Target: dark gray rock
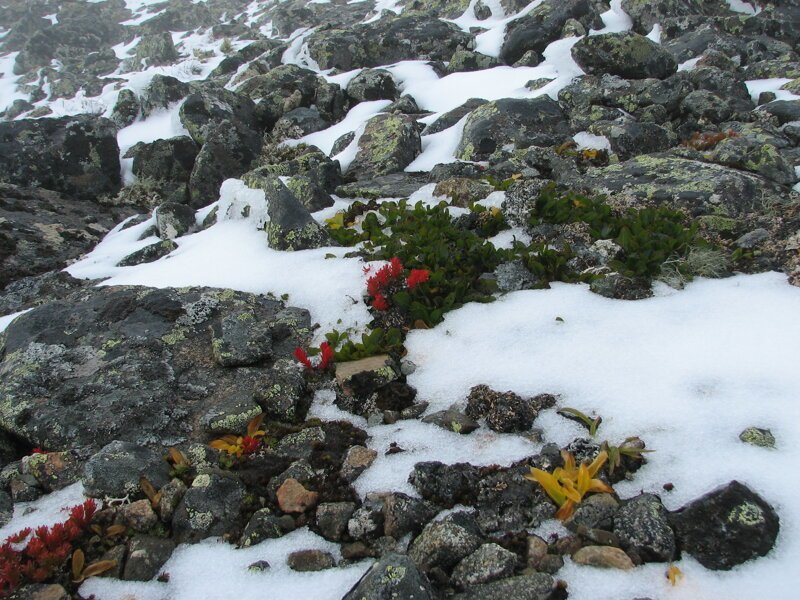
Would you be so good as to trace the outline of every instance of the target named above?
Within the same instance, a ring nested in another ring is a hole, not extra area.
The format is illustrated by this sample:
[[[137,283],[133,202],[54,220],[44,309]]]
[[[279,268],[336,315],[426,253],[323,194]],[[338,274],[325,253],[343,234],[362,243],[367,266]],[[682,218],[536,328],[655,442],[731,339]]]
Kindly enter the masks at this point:
[[[381,114],[370,119],[358,143],[358,150],[355,158],[347,172],[358,179],[368,179],[401,171],[411,163],[421,151],[420,135],[414,119],[408,115],[396,114]]]
[[[533,50],[540,55],[550,43],[560,38],[564,26],[569,19],[590,22],[598,15],[588,0],[546,0],[524,16],[509,23],[500,56],[505,63],[511,65],[518,61],[526,52]],[[515,13],[524,6],[511,10]]]
[[[298,107],[286,113],[278,119],[272,131],[272,138],[276,141],[282,141],[288,139],[297,139],[309,134],[328,128],[331,124],[325,119],[324,119],[316,108],[312,108]]]
[[[175,543],[169,539],[140,535],[132,537],[128,545],[127,557],[122,579],[128,581],[149,581],[158,575],[161,569],[170,557],[175,547]]]
[[[681,103],[681,107],[684,113],[696,119],[701,119],[707,122],[714,123],[720,123],[729,119],[733,115],[733,110],[725,100],[712,92],[707,90],[695,90],[686,96]]]
[[[7,492],[3,490],[0,490],[0,527],[5,526],[11,519],[13,515],[13,501]]]
[[[255,104],[247,95],[230,91],[224,88],[206,86],[199,89],[188,96],[180,107],[179,114],[181,122],[188,131],[195,142],[201,145],[205,144],[209,134],[224,122],[231,122],[226,128],[230,129],[232,125],[241,130],[239,134],[244,137],[248,134],[253,137],[260,138],[257,133],[260,128]]]
[[[342,541],[347,530],[348,523],[356,508],[356,504],[352,502],[332,502],[319,504],[316,509],[316,524],[322,536],[331,541]]]
[[[190,438],[205,442],[207,433],[196,426],[207,414],[216,413],[235,400],[251,418],[254,399],[271,411],[302,420],[310,398],[292,356],[295,347],[308,345],[308,314],[300,309],[285,309],[280,301],[245,293],[198,288],[181,290],[134,287],[81,288],[71,295],[32,310],[11,323],[2,338],[6,350],[0,368],[0,395],[10,400],[0,406],[0,425],[29,444],[55,450],[86,446],[97,448],[116,439],[171,445]],[[256,321],[271,324],[274,362],[262,367],[220,367],[213,359],[211,324],[229,314],[253,313]],[[300,382],[286,376],[291,369]],[[240,416],[227,415],[238,423]],[[67,323],[69,328],[53,325]],[[41,402],[43,393],[49,401]]]
[[[556,583],[550,575],[543,573],[536,573],[529,575],[524,575],[484,584],[473,586],[462,594],[458,594],[452,597],[458,600],[507,600],[511,598],[515,600],[549,600],[556,589]]]
[[[454,408],[439,411],[426,416],[421,420],[425,423],[432,423],[446,430],[465,435],[470,433],[476,430],[480,427],[478,423],[467,415]]]
[[[652,1],[632,0],[623,0],[622,5],[623,10],[631,17],[634,23],[635,30],[642,34],[646,34],[650,32],[655,24],[663,22],[665,19],[690,15],[699,15],[708,16],[729,14],[729,8],[726,2],[719,0],[656,0]]]
[[[255,512],[248,522],[240,539],[239,546],[246,548],[258,544],[267,539],[274,539],[279,538],[295,529],[294,520],[289,515],[278,516],[271,510],[266,507]]]
[[[702,154],[704,159],[719,164],[755,173],[777,184],[789,186],[794,185],[798,179],[793,166],[779,147],[756,136],[738,136],[724,139],[712,149]]]
[[[84,199],[94,200],[103,195],[114,195],[121,187],[119,152],[116,136],[117,130],[116,125],[108,119],[87,115],[69,117],[37,119],[25,119],[0,123],[0,182],[50,189]]]
[[[186,205],[168,202],[159,206],[156,212],[156,225],[159,237],[163,240],[172,240],[188,233],[194,229],[196,222],[194,211]]]
[[[396,83],[390,72],[384,69],[365,69],[348,82],[346,90],[348,96],[357,103],[367,101],[387,99],[390,100],[395,100],[399,94]]]
[[[499,393],[484,385],[479,385],[472,388],[467,399],[466,413],[472,418],[477,419],[485,418],[488,426],[493,430],[504,433],[526,431],[530,428],[534,420],[538,415],[538,409],[535,402],[523,398],[512,392]]]
[[[472,35],[462,32],[456,25],[426,16],[389,16],[368,24],[348,29],[336,29],[318,30],[308,38],[309,53],[322,69],[336,68],[345,71],[360,67],[376,67],[404,60],[447,60],[459,46],[470,47],[473,42]]]
[[[374,199],[392,197],[397,197],[401,198],[409,196],[428,183],[427,177],[423,175],[406,173],[393,173],[369,179],[342,185],[336,188],[336,194],[345,198],[357,198]]]
[[[292,570],[300,572],[314,572],[332,568],[336,566],[335,558],[329,552],[313,549],[311,550],[303,550],[290,553],[287,559],[287,564]]]
[[[580,529],[582,530],[601,529],[611,530],[613,527],[614,517],[619,507],[619,502],[613,498],[611,494],[593,494],[582,501],[576,508],[572,516],[565,522],[565,526],[571,531],[576,532]]]
[[[387,495],[383,500],[384,535],[397,539],[400,539],[409,533],[417,535],[427,523],[437,514],[438,508],[432,503],[397,492]]]
[[[487,159],[492,153],[506,145],[512,144],[517,148],[526,148],[530,146],[549,146],[561,144],[569,134],[569,125],[565,114],[558,103],[546,96],[530,99],[502,99],[484,104],[473,111],[467,119],[462,138],[455,154],[459,159],[476,161]]]
[[[311,216],[309,212],[278,178],[273,176],[263,176],[253,172],[244,175],[244,180],[249,187],[263,190],[268,202],[268,211],[270,219],[266,226],[267,239],[270,247],[279,250],[299,250],[322,247],[334,244],[326,231]]]
[[[21,278],[8,284],[0,293],[0,314],[6,315],[44,304],[63,297],[74,291],[87,285],[87,280],[80,280],[74,278],[64,271],[51,271],[40,275]]]
[[[140,477],[146,477],[156,489],[170,482],[169,466],[160,453],[149,448],[128,442],[114,441],[105,446],[88,460],[84,468],[83,482],[87,495],[100,498],[106,497],[119,498],[140,493]]]
[[[179,56],[174,44],[170,33],[166,31],[161,33],[148,34],[142,37],[135,49],[135,54],[133,58],[128,61],[126,65],[128,69],[140,71],[150,67],[156,66],[169,65],[177,61]]]
[[[615,514],[613,531],[618,537],[624,550],[635,552],[644,562],[670,562],[676,553],[675,537],[669,523],[667,511],[657,496],[649,494],[642,494],[627,501]]]
[[[126,153],[126,157],[133,157],[132,172],[141,180],[145,180],[148,185],[156,190],[163,201],[182,203],[189,203],[189,191],[188,186],[199,148],[189,136],[181,136],[173,138],[157,140],[148,144],[140,143],[136,144]]]
[[[293,185],[291,179],[298,177],[303,177],[312,183],[316,188],[325,192],[332,192],[341,181],[341,175],[339,163],[332,160],[320,150],[314,146],[302,144],[292,147],[283,146],[272,144],[265,144],[262,148],[258,161],[259,167],[255,170],[261,174],[267,174],[291,178],[287,185],[305,204],[307,196],[303,194],[298,195],[297,187]]]
[[[452,581],[456,586],[462,589],[472,586],[506,578],[512,575],[518,562],[517,555],[494,543],[487,543],[482,545],[474,552],[463,559],[453,570]]]
[[[89,200],[80,200],[47,190],[0,183],[0,289],[17,280],[64,268],[70,262],[87,252],[98,243],[114,224],[129,214],[126,210],[109,209]],[[14,302],[23,308],[40,303],[35,291],[45,285],[53,290],[66,287],[58,283],[48,284],[31,280],[26,283],[21,282],[12,296],[17,300],[0,301],[0,307],[5,306],[9,308],[0,310],[0,315],[15,311]],[[50,279],[59,278],[53,274]]]
[[[453,568],[463,559],[475,551],[481,544],[481,534],[473,519],[466,513],[455,513],[440,521],[429,523],[412,543],[408,555],[422,572],[428,573],[436,567],[446,571]]]
[[[149,245],[137,251],[132,253],[120,261],[117,266],[123,267],[149,263],[156,261],[168,255],[179,247],[171,240],[163,240]]]
[[[302,204],[307,209],[311,212],[315,212],[334,205],[334,201],[331,196],[314,176],[297,175],[286,180],[285,185],[289,190]]]
[[[216,474],[197,476],[183,497],[174,514],[172,524],[174,537],[177,543],[193,543],[212,536],[220,536],[235,530],[239,518],[246,489],[236,478]]]
[[[474,98],[468,100],[460,106],[452,110],[445,113],[423,130],[423,135],[428,135],[440,132],[453,126],[465,116],[477,108],[487,103],[485,99]]]
[[[189,84],[182,82],[174,77],[156,74],[142,92],[140,100],[142,117],[145,118],[157,110],[168,108],[171,105],[182,100],[191,93],[191,89]]]
[[[343,600],[361,600],[366,597],[372,600],[391,600],[401,598],[405,600],[433,600],[436,596],[434,591],[427,577],[421,572],[410,558],[399,554],[391,553],[384,556],[369,569],[348,593],[344,596]]]
[[[281,65],[265,73],[246,80],[236,89],[239,93],[258,103],[258,110],[267,124],[273,124],[283,115],[299,107],[310,107],[315,101],[317,88],[323,83],[315,72],[295,65]],[[335,98],[331,96],[327,98],[326,104],[329,112],[333,109]],[[325,88],[329,96],[336,90]]]
[[[651,282],[645,278],[628,277],[619,273],[613,272],[601,278],[593,280],[590,285],[590,290],[595,293],[601,296],[612,299],[637,300],[652,297],[653,293],[651,286]]]
[[[627,120],[620,122],[601,121],[594,124],[589,128],[592,133],[605,136],[609,140],[612,151],[619,155],[621,160],[626,160],[634,156],[664,151],[675,145],[677,141],[676,136],[669,130],[654,123],[640,122]]]
[[[209,124],[203,128],[204,142],[195,160],[189,180],[190,205],[199,208],[217,200],[222,182],[230,177],[238,177],[247,171],[261,148],[261,137],[250,127],[239,121],[222,120],[218,123]]]
[[[729,570],[738,565],[767,554],[774,546],[779,530],[779,517],[769,503],[745,485],[737,481],[720,487],[693,501],[669,516],[675,532],[679,548],[690,554],[707,568],[715,570]]]
[[[466,463],[448,465],[438,462],[423,462],[415,464],[413,472],[409,476],[409,481],[424,499],[448,508],[458,504],[469,505],[474,504],[477,498],[477,484],[479,480],[479,469]]]
[[[536,484],[522,477],[530,471],[525,465],[506,469],[500,469],[483,476],[478,483],[475,504],[478,508],[476,519],[482,530],[487,533],[513,531],[536,527],[554,515],[555,507]]]
[[[119,128],[123,128],[132,124],[139,116],[141,112],[141,107],[139,99],[134,92],[124,87],[120,92],[111,114],[110,118]]]
[[[765,105],[759,109],[776,118],[781,125],[789,122],[800,121],[800,101],[796,100],[778,100]]]
[[[413,97],[407,94],[402,96],[384,109],[389,113],[399,113],[413,115],[424,112],[419,107]]]
[[[644,36],[631,32],[617,32],[584,37],[573,46],[571,52],[575,61],[589,74],[606,74],[617,75],[627,79],[642,79],[651,77],[662,79],[676,72],[677,64],[670,53],[654,42]]]
[[[212,338],[212,347],[215,361],[225,367],[253,365],[261,363],[268,359],[272,354],[272,333],[270,324],[258,321],[255,314],[249,311],[237,311],[223,317],[214,327]]]
[[[469,72],[488,69],[503,65],[502,61],[496,58],[475,52],[459,49],[451,57],[447,67],[447,73],[465,72]]]
[[[537,278],[526,268],[520,259],[500,264],[495,270],[492,275],[497,286],[498,291],[506,293],[528,289],[533,289],[539,282]]]

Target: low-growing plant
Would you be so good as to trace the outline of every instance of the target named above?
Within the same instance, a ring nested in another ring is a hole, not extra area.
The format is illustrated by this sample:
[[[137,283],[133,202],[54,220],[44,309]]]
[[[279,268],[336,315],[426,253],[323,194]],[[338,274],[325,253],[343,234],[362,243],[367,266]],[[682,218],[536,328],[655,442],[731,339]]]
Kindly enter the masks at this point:
[[[309,371],[324,372],[333,366],[334,358],[334,352],[329,342],[323,342],[318,349],[311,349],[307,352],[299,347],[295,349],[294,356],[298,362],[304,366]],[[312,362],[311,357],[319,355],[319,360]]]
[[[185,454],[177,448],[168,448],[166,460],[171,464],[170,475],[172,477],[183,478],[191,471],[191,464]]]
[[[607,460],[607,454],[602,450],[589,465],[582,464],[576,467],[576,462],[572,454],[565,450],[561,450],[564,466],[555,468],[553,473],[531,467],[530,473],[523,475],[526,479],[537,482],[559,507],[555,517],[563,521],[572,515],[576,507],[588,493],[614,493],[613,488],[595,476]]]
[[[638,446],[642,445],[640,438],[634,436],[625,439],[620,445],[616,446],[611,445],[606,439],[601,445],[601,450],[605,452],[608,456],[608,462],[607,469],[609,476],[613,476],[616,469],[622,467],[622,460],[626,457],[635,461],[643,462],[644,458],[643,454],[648,453],[653,451]]]
[[[506,179],[501,179],[491,175],[487,175],[482,178],[485,182],[492,186],[497,191],[508,191],[512,185],[522,178],[522,174],[518,173]]]
[[[74,583],[80,583],[89,578],[106,572],[117,566],[117,560],[104,560],[96,561],[86,566],[85,556],[82,550],[78,549],[73,552],[71,564],[72,577]]]
[[[593,418],[574,408],[568,407],[558,409],[557,414],[563,417],[583,425],[589,432],[592,437],[595,436],[598,428],[602,422],[602,417],[599,415]]]
[[[240,458],[244,456],[252,454],[258,450],[262,442],[262,438],[266,435],[265,431],[260,429],[265,414],[261,413],[249,421],[245,435],[241,436],[231,435],[226,435],[210,442],[209,446],[225,453],[230,457]]]
[[[684,141],[682,144],[687,147],[700,151],[704,151],[712,149],[722,141],[739,135],[734,131],[730,129],[722,132],[694,132],[689,139]]]
[[[334,350],[336,360],[342,362],[360,359],[382,354],[395,354],[399,355],[403,353],[403,335],[401,330],[397,328],[391,328],[387,330],[376,328],[368,332],[362,334],[360,342],[351,341],[349,333],[335,330],[326,334],[326,338]]]

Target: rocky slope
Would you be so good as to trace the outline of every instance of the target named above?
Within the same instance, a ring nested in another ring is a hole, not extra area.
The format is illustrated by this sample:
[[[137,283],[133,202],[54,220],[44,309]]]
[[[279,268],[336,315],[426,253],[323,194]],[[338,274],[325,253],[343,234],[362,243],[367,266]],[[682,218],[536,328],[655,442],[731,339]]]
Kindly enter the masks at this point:
[[[447,313],[472,302],[488,302],[506,293],[581,281],[607,299],[648,299],[660,282],[679,289],[694,278],[778,270],[800,286],[800,205],[797,194],[800,134],[800,4],[792,0],[750,4],[717,0],[598,1],[422,0],[399,2],[192,0],[6,1],[0,8],[0,111],[0,315],[26,311],[0,335],[0,522],[8,521],[11,506],[82,481],[87,495],[105,501],[90,531],[70,542],[106,575],[132,582],[157,578],[176,545],[218,536],[245,549],[307,528],[335,546],[335,552],[302,547],[285,558],[290,569],[306,573],[359,565],[361,578],[344,598],[566,598],[571,592],[559,574],[565,563],[628,570],[650,562],[668,565],[688,554],[709,570],[727,570],[770,553],[779,535],[781,516],[747,481],[732,481],[670,511],[656,492],[624,498],[600,489],[635,476],[648,459],[642,439],[602,445],[592,418],[561,410],[589,430],[560,449],[536,420],[566,407],[555,389],[528,396],[478,385],[447,410],[429,410],[428,398],[418,398],[404,344],[410,331],[436,328]],[[263,247],[282,253],[322,252],[332,263],[349,259],[366,270],[366,289],[343,301],[360,311],[359,331],[339,332],[301,301],[239,288],[116,285],[101,288],[59,272],[90,251],[110,231],[126,243],[82,262],[107,262],[110,277],[141,265],[167,264],[189,247],[188,238],[242,219],[260,232]],[[521,459],[497,465],[419,461],[408,476],[412,489],[357,490],[356,481],[376,460],[373,429],[412,420],[462,436],[483,432],[522,439],[536,449]],[[66,555],[43,572],[11,571],[20,549],[6,547],[0,591],[35,598],[44,580],[71,598],[91,594],[70,579]],[[331,398],[346,420],[307,418],[310,405]],[[742,432],[742,443],[770,446],[771,432],[752,428]],[[567,529],[549,538],[532,532],[557,515]],[[596,492],[577,465],[598,459]],[[557,490],[532,473],[562,473]],[[239,195],[219,194],[233,178]],[[389,199],[424,199],[417,207]]]

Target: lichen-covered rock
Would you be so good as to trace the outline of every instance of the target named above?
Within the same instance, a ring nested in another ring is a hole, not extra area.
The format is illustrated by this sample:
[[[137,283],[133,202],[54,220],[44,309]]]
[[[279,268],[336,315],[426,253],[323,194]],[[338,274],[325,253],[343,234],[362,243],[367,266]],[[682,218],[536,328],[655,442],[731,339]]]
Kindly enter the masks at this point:
[[[345,71],[360,67],[376,67],[406,60],[447,60],[459,46],[470,47],[473,42],[472,35],[462,32],[456,25],[426,16],[388,16],[370,23],[348,29],[322,29],[313,33],[307,40],[310,55],[322,69],[337,68]]]
[[[386,496],[383,501],[384,535],[389,536],[395,539],[400,539],[407,534],[418,534],[423,528],[438,512],[438,507],[427,501],[414,498],[402,493],[396,492]]]
[[[100,498],[120,498],[140,493],[140,477],[146,477],[156,489],[169,482],[169,465],[158,452],[146,447],[127,442],[112,441],[89,459],[84,467],[83,482],[87,495]]]
[[[256,319],[256,315],[249,311],[237,311],[223,317],[215,326],[212,341],[212,348],[216,362],[223,366],[241,366],[257,364],[266,360],[272,355],[272,333],[270,325]]]
[[[438,462],[422,462],[415,464],[413,472],[409,476],[409,481],[424,499],[445,507],[452,507],[457,504],[469,505],[474,504],[477,498],[477,484],[481,475],[478,468],[466,463],[460,463],[448,465]]]
[[[306,135],[328,128],[330,124],[326,119],[322,117],[319,111],[315,108],[298,107],[282,115],[277,121],[272,131],[272,138],[276,141],[283,141],[287,139],[298,139]]]
[[[381,114],[370,119],[358,143],[358,150],[348,172],[358,179],[367,179],[401,171],[412,162],[421,151],[420,135],[413,118],[407,115],[397,114]]]
[[[486,99],[474,98],[468,100],[463,104],[443,114],[435,121],[426,127],[423,131],[424,136],[440,132],[453,126],[464,117],[480,106],[487,103]]]
[[[146,180],[150,187],[156,190],[163,201],[185,203],[189,202],[189,191],[188,186],[199,148],[188,135],[167,139],[161,139],[148,143],[138,143],[129,149],[125,156],[133,158],[132,172],[140,180]]]
[[[137,119],[141,112],[141,105],[139,99],[134,92],[124,87],[120,92],[111,114],[109,118],[119,127],[122,128],[130,125]],[[34,108],[32,105],[29,110]]]
[[[775,438],[771,431],[768,429],[753,427],[748,427],[740,433],[739,438],[742,441],[748,444],[764,448],[775,448],[776,442]]]
[[[273,176],[262,176],[252,172],[244,175],[244,182],[251,188],[263,190],[268,203],[269,222],[265,226],[269,246],[277,250],[286,250],[293,251],[334,245],[327,231],[314,220],[308,211],[278,178]]]
[[[598,15],[589,0],[546,0],[527,14],[509,23],[500,55],[505,63],[511,65],[518,61],[526,52],[533,50],[540,55],[550,43],[560,38],[564,26],[569,19],[574,19],[588,23],[594,22]],[[516,12],[524,7],[521,5],[511,11]]]
[[[623,548],[631,552],[635,552],[644,562],[668,562],[673,559],[676,551],[675,538],[668,519],[668,513],[658,497],[650,494],[642,494],[625,502],[614,516],[614,527],[613,531],[618,537]]]
[[[779,530],[779,517],[769,503],[745,485],[737,481],[720,487],[693,501],[670,515],[680,549],[690,554],[707,568],[715,570],[729,570],[740,564],[767,554],[774,546]]]
[[[452,575],[452,580],[455,585],[463,589],[469,586],[486,583],[512,576],[518,561],[517,555],[494,543],[488,543],[482,545],[474,552],[463,559],[455,568]]]
[[[480,385],[472,388],[467,399],[467,406],[466,411],[469,416],[476,419],[485,418],[488,426],[495,431],[506,433],[524,431],[528,430],[538,415],[538,408],[536,403],[530,399],[525,399],[512,392],[499,393],[484,385]]]
[[[158,207],[156,214],[156,226],[159,237],[163,240],[172,240],[188,233],[196,226],[194,211],[184,204],[166,202]]]
[[[125,66],[129,69],[139,71],[156,66],[169,65],[176,61],[179,57],[170,33],[166,32],[144,35],[136,46],[134,57],[128,61]]]
[[[244,548],[256,545],[265,540],[279,538],[293,530],[295,526],[292,518],[288,515],[278,516],[271,510],[267,508],[263,508],[256,511],[248,522],[240,539],[239,545]]]
[[[390,72],[384,69],[365,69],[357,75],[347,84],[346,91],[348,96],[357,103],[366,101],[381,100],[385,99],[392,100],[396,99],[399,94],[396,83]]]
[[[169,539],[150,536],[138,535],[132,538],[128,544],[127,557],[122,579],[126,581],[149,581],[158,575],[162,567],[170,557],[175,547],[175,543]]]
[[[204,474],[196,477],[183,497],[174,514],[172,524],[174,537],[177,543],[193,543],[209,537],[229,534],[236,529],[239,520],[246,489],[235,477],[218,474]]]
[[[468,207],[470,204],[486,198],[493,190],[492,186],[485,182],[467,178],[451,178],[438,182],[432,193],[436,196],[443,196],[449,199],[450,203],[454,206],[461,207]]]
[[[512,598],[516,600],[548,600],[553,597],[556,586],[555,580],[549,575],[545,573],[533,573],[473,586],[463,593],[452,596],[456,600],[508,600]]]
[[[206,416],[235,399],[255,408],[253,399],[271,410],[277,410],[269,395],[284,389],[283,362],[293,365],[291,357],[295,347],[308,345],[307,312],[297,309],[286,310],[280,301],[239,292],[197,288],[182,290],[133,287],[82,288],[68,296],[32,310],[10,324],[1,337],[5,352],[0,368],[0,426],[31,445],[56,450],[87,446],[97,448],[115,439],[169,445],[188,439],[206,442],[204,431],[195,425]],[[211,325],[229,314],[253,313],[255,321],[270,324],[274,362],[250,367],[220,367],[213,358]],[[303,419],[304,386],[290,395],[282,411]],[[69,323],[69,328],[53,327],[54,323]],[[292,371],[302,379],[296,366]]]
[[[662,79],[676,72],[677,64],[671,54],[646,37],[632,32],[616,32],[581,38],[572,48],[572,57],[588,74],[605,74],[617,75],[628,79],[640,79],[652,77]]]
[[[259,128],[259,118],[256,112],[256,105],[247,95],[222,88],[210,86],[204,86],[191,93],[180,106],[179,115],[181,122],[188,131],[193,140],[201,146],[205,143],[210,132],[215,126],[227,121],[231,124],[241,129],[243,134],[251,130],[255,133]]]
[[[689,15],[722,15],[729,14],[729,8],[726,2],[718,0],[622,0],[622,9],[633,19],[635,30],[642,34],[646,34],[650,32],[655,24],[659,23],[668,18],[679,17]]]
[[[148,245],[134,252],[123,259],[116,265],[122,267],[133,266],[153,262],[160,259],[174,251],[178,248],[177,244],[171,240],[165,240]]]
[[[565,114],[558,103],[546,96],[530,99],[503,99],[487,103],[474,110],[467,119],[462,138],[456,151],[456,156],[461,159],[474,161],[485,160],[496,150],[511,144],[517,148],[526,148],[530,146],[549,146],[561,144],[569,133],[569,126]]]
[[[145,118],[157,110],[164,109],[178,102],[190,94],[191,90],[190,85],[173,77],[160,74],[155,74],[150,82],[142,92],[140,100],[142,117]]]
[[[636,155],[665,151],[677,143],[676,137],[670,130],[653,123],[642,123],[629,120],[618,122],[599,121],[590,126],[590,131],[595,134],[604,136],[609,140],[612,151],[619,155],[620,160],[626,160]]]
[[[451,57],[447,67],[448,73],[465,72],[469,72],[493,68],[504,64],[497,58],[476,52],[459,49]]]
[[[361,600],[366,597],[372,600],[390,600],[402,598],[406,600],[433,600],[436,596],[434,591],[427,577],[421,572],[410,558],[400,554],[391,553],[384,556],[374,564],[344,597],[343,600]]]
[[[543,521],[553,517],[556,508],[536,484],[523,477],[530,471],[526,466],[516,466],[506,469],[497,469],[481,477],[477,485],[477,496],[475,502],[478,511],[475,518],[482,530],[486,533],[512,531],[538,527]]]
[[[281,65],[264,74],[249,78],[238,87],[237,91],[241,94],[258,103],[258,111],[268,124],[273,124],[283,115],[295,109],[302,107],[309,107],[315,102],[316,90],[321,83],[316,72],[294,65]]]
[[[427,178],[423,175],[407,173],[394,173],[369,179],[341,185],[336,188],[336,194],[345,198],[356,198],[375,199],[391,197],[396,198],[406,198],[428,183]]]
[[[429,523],[412,543],[408,554],[421,571],[428,573],[435,568],[450,570],[463,559],[476,550],[480,546],[482,541],[479,529],[472,518],[466,513],[454,513],[443,520]]]
[[[121,175],[116,125],[108,119],[91,115],[80,115],[71,117],[36,119],[25,119],[0,123],[0,182],[35,187],[41,187],[85,199],[95,200],[102,195],[114,195],[121,187]]]

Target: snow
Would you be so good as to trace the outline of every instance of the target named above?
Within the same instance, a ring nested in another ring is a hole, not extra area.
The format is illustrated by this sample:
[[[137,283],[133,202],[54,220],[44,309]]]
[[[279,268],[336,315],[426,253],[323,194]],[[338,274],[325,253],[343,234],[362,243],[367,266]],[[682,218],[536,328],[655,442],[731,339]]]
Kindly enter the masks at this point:
[[[588,132],[579,132],[573,136],[573,139],[576,143],[579,150],[586,149],[611,150],[611,144],[607,137],[598,135],[595,135]]]
[[[632,20],[622,7],[622,0],[611,0],[610,5],[610,9],[600,15],[605,27],[597,31],[591,30],[589,35],[595,35],[603,33],[609,33],[627,31],[631,29],[633,25]]]
[[[438,164],[456,162],[455,153],[462,136],[468,116],[465,116],[454,125],[449,128],[434,134],[421,136],[422,152],[414,161],[405,168],[406,172],[429,171]]]
[[[81,503],[85,500],[83,487],[79,482],[61,490],[44,496],[34,502],[21,502],[14,505],[13,519],[7,524],[0,528],[0,543],[10,536],[28,527],[33,529],[40,526],[50,526],[56,523],[65,522],[70,516],[63,511]]]
[[[795,100],[800,99],[800,95],[795,94],[790,91],[779,89],[785,84],[794,80],[787,78],[770,78],[772,79],[749,80],[745,82],[752,99],[754,103],[758,104],[758,99],[761,93],[766,92],[773,92],[776,96],[776,100]]]
[[[315,146],[327,154],[331,153],[334,144],[341,136],[355,131],[371,118],[379,113],[391,103],[389,100],[378,100],[374,101],[362,102],[352,108],[342,121],[324,130],[310,134],[296,140],[285,140],[285,145],[294,146],[303,143]]]

